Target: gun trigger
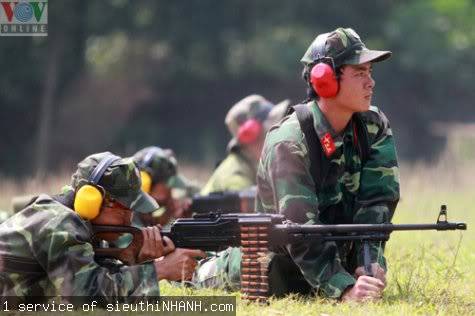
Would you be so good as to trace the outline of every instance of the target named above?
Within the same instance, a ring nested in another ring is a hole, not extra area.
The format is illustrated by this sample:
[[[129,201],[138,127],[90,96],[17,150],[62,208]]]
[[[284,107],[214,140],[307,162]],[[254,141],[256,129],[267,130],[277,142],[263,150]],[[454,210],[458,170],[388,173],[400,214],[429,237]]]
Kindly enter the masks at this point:
[[[447,206],[445,205],[441,205],[441,209],[438,216],[437,220],[437,224],[443,224],[447,223]]]

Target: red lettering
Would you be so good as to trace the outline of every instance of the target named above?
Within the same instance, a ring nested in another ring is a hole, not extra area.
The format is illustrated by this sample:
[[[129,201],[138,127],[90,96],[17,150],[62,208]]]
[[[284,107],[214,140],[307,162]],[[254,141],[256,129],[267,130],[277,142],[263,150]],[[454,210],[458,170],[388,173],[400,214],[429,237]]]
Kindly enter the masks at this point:
[[[335,152],[336,148],[332,137],[330,133],[326,133],[320,140],[323,147],[325,153],[327,157],[329,157]]]
[[[13,14],[13,10],[12,5],[11,7],[12,2],[1,2],[1,4],[2,6],[8,21],[8,22],[12,22]],[[18,2],[15,2],[15,6],[17,3]]]

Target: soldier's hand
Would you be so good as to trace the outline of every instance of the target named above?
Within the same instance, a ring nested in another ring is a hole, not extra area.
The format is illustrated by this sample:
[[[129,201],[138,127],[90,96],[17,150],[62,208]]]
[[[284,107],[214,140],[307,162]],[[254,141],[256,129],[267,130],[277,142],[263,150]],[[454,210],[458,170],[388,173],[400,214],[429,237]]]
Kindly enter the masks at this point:
[[[165,256],[174,251],[175,250],[175,246],[173,242],[169,237],[165,236],[163,236],[162,239],[164,244],[163,251],[163,256]]]
[[[165,248],[160,232],[160,226],[152,226],[150,227],[146,227],[141,229],[143,238],[142,246],[137,257],[137,262],[139,263],[150,260],[158,258],[170,252],[170,250]]]
[[[196,258],[206,258],[206,253],[201,250],[187,249],[182,248],[178,248],[164,257],[154,261],[158,280],[164,279],[172,281],[187,280],[191,279],[196,266],[197,262]]]
[[[385,284],[386,284],[386,273],[384,269],[378,264],[380,263],[372,263],[371,265],[372,271],[372,275],[376,278],[380,280]],[[355,271],[355,277],[357,278],[366,274],[363,266],[359,266]]]
[[[136,232],[131,232],[133,239],[131,243],[125,248],[121,250],[118,254],[117,258],[123,262],[127,265],[132,265],[136,264],[138,259],[138,255],[142,246],[144,242],[144,234],[139,230]]]
[[[385,285],[382,281],[377,278],[367,276],[363,275],[364,276],[359,276],[354,286],[346,290],[341,297],[342,301],[355,301],[360,302],[370,300],[376,300],[381,298]]]

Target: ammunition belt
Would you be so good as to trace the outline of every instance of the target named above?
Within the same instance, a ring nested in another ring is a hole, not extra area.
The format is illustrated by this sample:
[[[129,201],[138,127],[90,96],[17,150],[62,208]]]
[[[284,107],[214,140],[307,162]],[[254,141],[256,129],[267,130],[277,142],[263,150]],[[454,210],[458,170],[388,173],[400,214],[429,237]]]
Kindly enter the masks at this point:
[[[242,298],[249,301],[262,302],[267,302],[269,294],[268,271],[268,264],[263,257],[266,256],[269,251],[268,246],[268,236],[270,225],[241,225],[241,247],[242,251],[241,270],[241,288]]]

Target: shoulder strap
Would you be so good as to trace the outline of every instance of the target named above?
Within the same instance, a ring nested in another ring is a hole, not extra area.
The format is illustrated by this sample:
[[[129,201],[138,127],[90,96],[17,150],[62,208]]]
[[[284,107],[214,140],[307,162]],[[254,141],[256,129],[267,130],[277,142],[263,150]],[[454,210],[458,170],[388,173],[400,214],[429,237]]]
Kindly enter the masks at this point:
[[[354,117],[355,127],[355,132],[354,130],[355,138],[355,142],[357,145],[360,157],[362,164],[363,164],[368,160],[370,153],[369,137],[367,127],[360,114],[355,113]]]
[[[35,260],[30,258],[26,258],[12,255],[0,254],[0,272],[14,273],[27,274],[45,274],[44,270],[40,264]]]
[[[295,111],[302,131],[305,136],[308,146],[310,165],[310,172],[315,184],[316,192],[319,192],[325,179],[330,166],[330,161],[324,154],[319,140],[314,127],[313,117],[306,104],[299,104],[289,109],[289,114]],[[354,114],[355,130],[355,142],[357,145],[360,157],[363,165],[368,159],[370,154],[370,149],[367,126],[359,114]]]
[[[320,191],[323,182],[326,177],[330,162],[324,155],[321,145],[315,130],[313,117],[306,104],[298,104],[292,108],[294,109],[302,131],[305,136],[307,142],[310,162],[310,172],[314,181],[316,192]]]

